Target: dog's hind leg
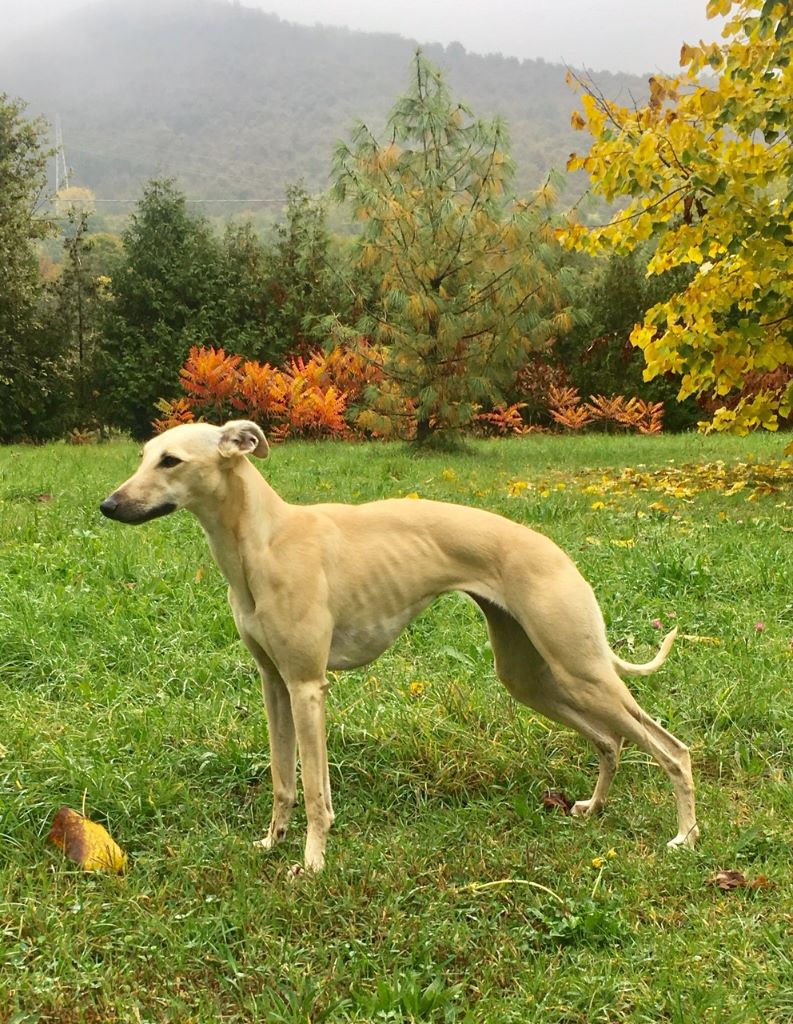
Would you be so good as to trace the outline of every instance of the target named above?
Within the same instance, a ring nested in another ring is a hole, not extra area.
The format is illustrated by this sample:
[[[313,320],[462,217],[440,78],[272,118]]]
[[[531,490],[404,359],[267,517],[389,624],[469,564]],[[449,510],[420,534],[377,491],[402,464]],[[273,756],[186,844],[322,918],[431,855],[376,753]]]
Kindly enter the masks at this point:
[[[560,723],[572,727],[587,739],[596,750],[599,762],[599,774],[592,798],[574,803],[573,815],[595,814],[602,809],[618,766],[622,737],[603,724],[581,714],[576,708],[562,700],[563,694],[548,665],[533,645],[521,626],[508,612],[483,598],[471,595],[486,617],[497,675],[515,699]]]
[[[611,664],[602,654],[594,631],[583,643],[575,637],[569,637],[567,644],[558,632],[546,659],[538,650],[518,621],[510,614],[491,602],[474,597],[486,617],[498,675],[515,698],[554,720],[573,728],[590,741],[597,751],[599,762],[599,776],[592,798],[574,804],[574,814],[593,814],[602,808],[617,768],[623,740],[629,740],[651,755],[666,773],[673,786],[677,805],[678,831],[668,846],[693,846],[699,833],[696,822],[694,788],[688,749],[642,710]],[[566,667],[572,652],[582,667]]]
[[[667,845],[673,848],[679,846],[693,847],[699,834],[695,809],[695,794],[689,750],[686,746],[643,711],[626,689],[628,699],[619,710],[620,730],[624,736],[652,756],[665,772],[671,781],[676,799],[678,819],[678,833]]]
[[[541,591],[534,590],[530,603],[522,599],[520,586],[511,587],[517,603],[511,610],[525,630],[528,638],[549,668],[545,679],[554,682],[542,688],[538,709],[552,718],[568,722],[588,736],[587,728],[604,736],[633,742],[657,761],[672,783],[677,807],[678,831],[669,846],[693,846],[699,831],[696,823],[694,789],[688,749],[642,710],[616,671],[619,661],[609,647],[602,615],[592,589],[571,564],[560,566]],[[616,762],[607,750],[606,760],[601,762],[601,778],[589,809],[602,797]]]
[[[689,751],[685,745],[664,729],[642,710],[611,665],[603,660],[593,669],[589,668],[571,673],[560,663],[553,664],[551,670],[559,686],[558,702],[564,713],[558,714],[552,709],[545,712],[580,728],[564,711],[567,702],[574,702],[583,724],[612,736],[630,741],[652,756],[668,776],[675,794],[678,820],[678,833],[667,845],[671,847],[682,845],[693,846],[699,833],[696,822],[694,789]],[[601,776],[593,801],[597,798],[601,781],[607,786],[610,767],[601,763]],[[594,805],[581,810],[595,810]]]

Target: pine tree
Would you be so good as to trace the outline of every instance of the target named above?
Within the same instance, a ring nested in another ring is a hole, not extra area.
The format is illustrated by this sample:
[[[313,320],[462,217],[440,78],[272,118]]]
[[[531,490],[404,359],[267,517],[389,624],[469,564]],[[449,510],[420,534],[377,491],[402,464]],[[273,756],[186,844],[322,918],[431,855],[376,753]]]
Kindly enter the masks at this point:
[[[100,363],[101,396],[107,422],[126,429],[140,438],[149,434],[157,400],[176,391],[180,370],[192,346],[213,344],[222,326],[222,311],[218,301],[221,266],[220,246],[204,219],[189,214],[184,196],[171,180],[150,181],[123,237],[124,258],[112,279],[113,300],[108,306]]]
[[[393,428],[400,416],[415,417],[417,441],[422,442],[434,435],[460,432],[471,421],[479,406],[498,401],[531,350],[547,345],[568,319],[558,287],[559,252],[548,216],[552,192],[549,184],[529,201],[515,201],[508,195],[513,172],[505,123],[475,119],[468,108],[453,100],[441,74],[417,51],[413,64],[413,83],[408,93],[397,101],[388,119],[388,141],[380,142],[366,124],[357,124],[350,143],[339,146],[334,159],[334,195],[338,201],[349,201],[362,228],[357,255],[358,269],[378,281],[373,299],[365,301],[351,333],[369,336],[383,352],[383,369],[391,384],[373,402],[383,423]]]
[[[24,115],[24,104],[0,93],[0,440],[7,441],[22,437],[42,437],[56,431],[60,407],[59,387],[60,353],[50,353],[40,325],[41,286],[36,246],[52,229],[51,221],[42,213],[41,203],[46,185],[46,162],[50,153],[45,147],[48,127],[41,119],[29,120]]]

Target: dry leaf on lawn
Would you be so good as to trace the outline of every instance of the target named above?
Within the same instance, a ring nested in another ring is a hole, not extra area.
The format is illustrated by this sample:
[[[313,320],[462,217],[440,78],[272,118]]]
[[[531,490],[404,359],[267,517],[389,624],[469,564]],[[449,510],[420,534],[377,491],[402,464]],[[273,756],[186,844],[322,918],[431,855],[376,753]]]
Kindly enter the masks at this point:
[[[774,884],[761,874],[754,880],[748,880],[742,872],[738,870],[731,869],[718,871],[713,878],[707,880],[706,884],[727,891],[738,888],[748,888],[752,889],[767,888],[772,888]]]
[[[127,856],[103,827],[64,805],[56,813],[48,838],[68,855],[67,856],[87,871],[123,872],[127,862]]]
[[[570,814],[574,803],[563,793],[560,791],[549,790],[544,792],[542,799],[543,806],[547,811],[557,810],[566,815]]]

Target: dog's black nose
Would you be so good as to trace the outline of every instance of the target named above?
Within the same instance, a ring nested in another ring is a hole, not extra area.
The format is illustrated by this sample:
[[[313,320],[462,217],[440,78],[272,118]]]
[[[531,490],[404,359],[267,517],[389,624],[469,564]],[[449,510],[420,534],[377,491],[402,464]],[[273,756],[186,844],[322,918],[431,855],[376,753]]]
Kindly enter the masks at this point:
[[[113,495],[111,495],[100,504],[100,511],[107,517],[114,518],[114,514],[118,506],[118,499]]]

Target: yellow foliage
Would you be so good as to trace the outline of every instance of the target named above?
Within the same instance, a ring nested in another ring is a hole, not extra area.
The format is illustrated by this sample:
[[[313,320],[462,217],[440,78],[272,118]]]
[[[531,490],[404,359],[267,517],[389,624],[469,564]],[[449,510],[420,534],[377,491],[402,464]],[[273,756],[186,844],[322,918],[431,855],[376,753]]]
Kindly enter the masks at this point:
[[[588,154],[572,154],[567,168],[587,170],[594,190],[611,203],[627,195],[629,202],[606,227],[586,229],[572,220],[559,236],[567,246],[593,253],[628,252],[646,238],[659,240],[647,273],[658,274],[694,263],[699,271],[668,300],[652,307],[630,337],[646,356],[645,380],[671,372],[681,377],[680,395],[740,395],[715,413],[709,427],[743,432],[760,427],[774,430],[792,411],[793,328],[793,190],[790,179],[790,141],[793,87],[793,7],[763,0],[711,0],[707,9],[710,17],[730,15],[722,44],[683,44],[679,59],[684,70],[679,79],[650,78],[648,105],[637,109],[620,107],[593,90],[582,95],[582,109],[571,120],[580,129],[582,120],[593,138]],[[785,370],[772,382],[745,391],[747,377]]]

